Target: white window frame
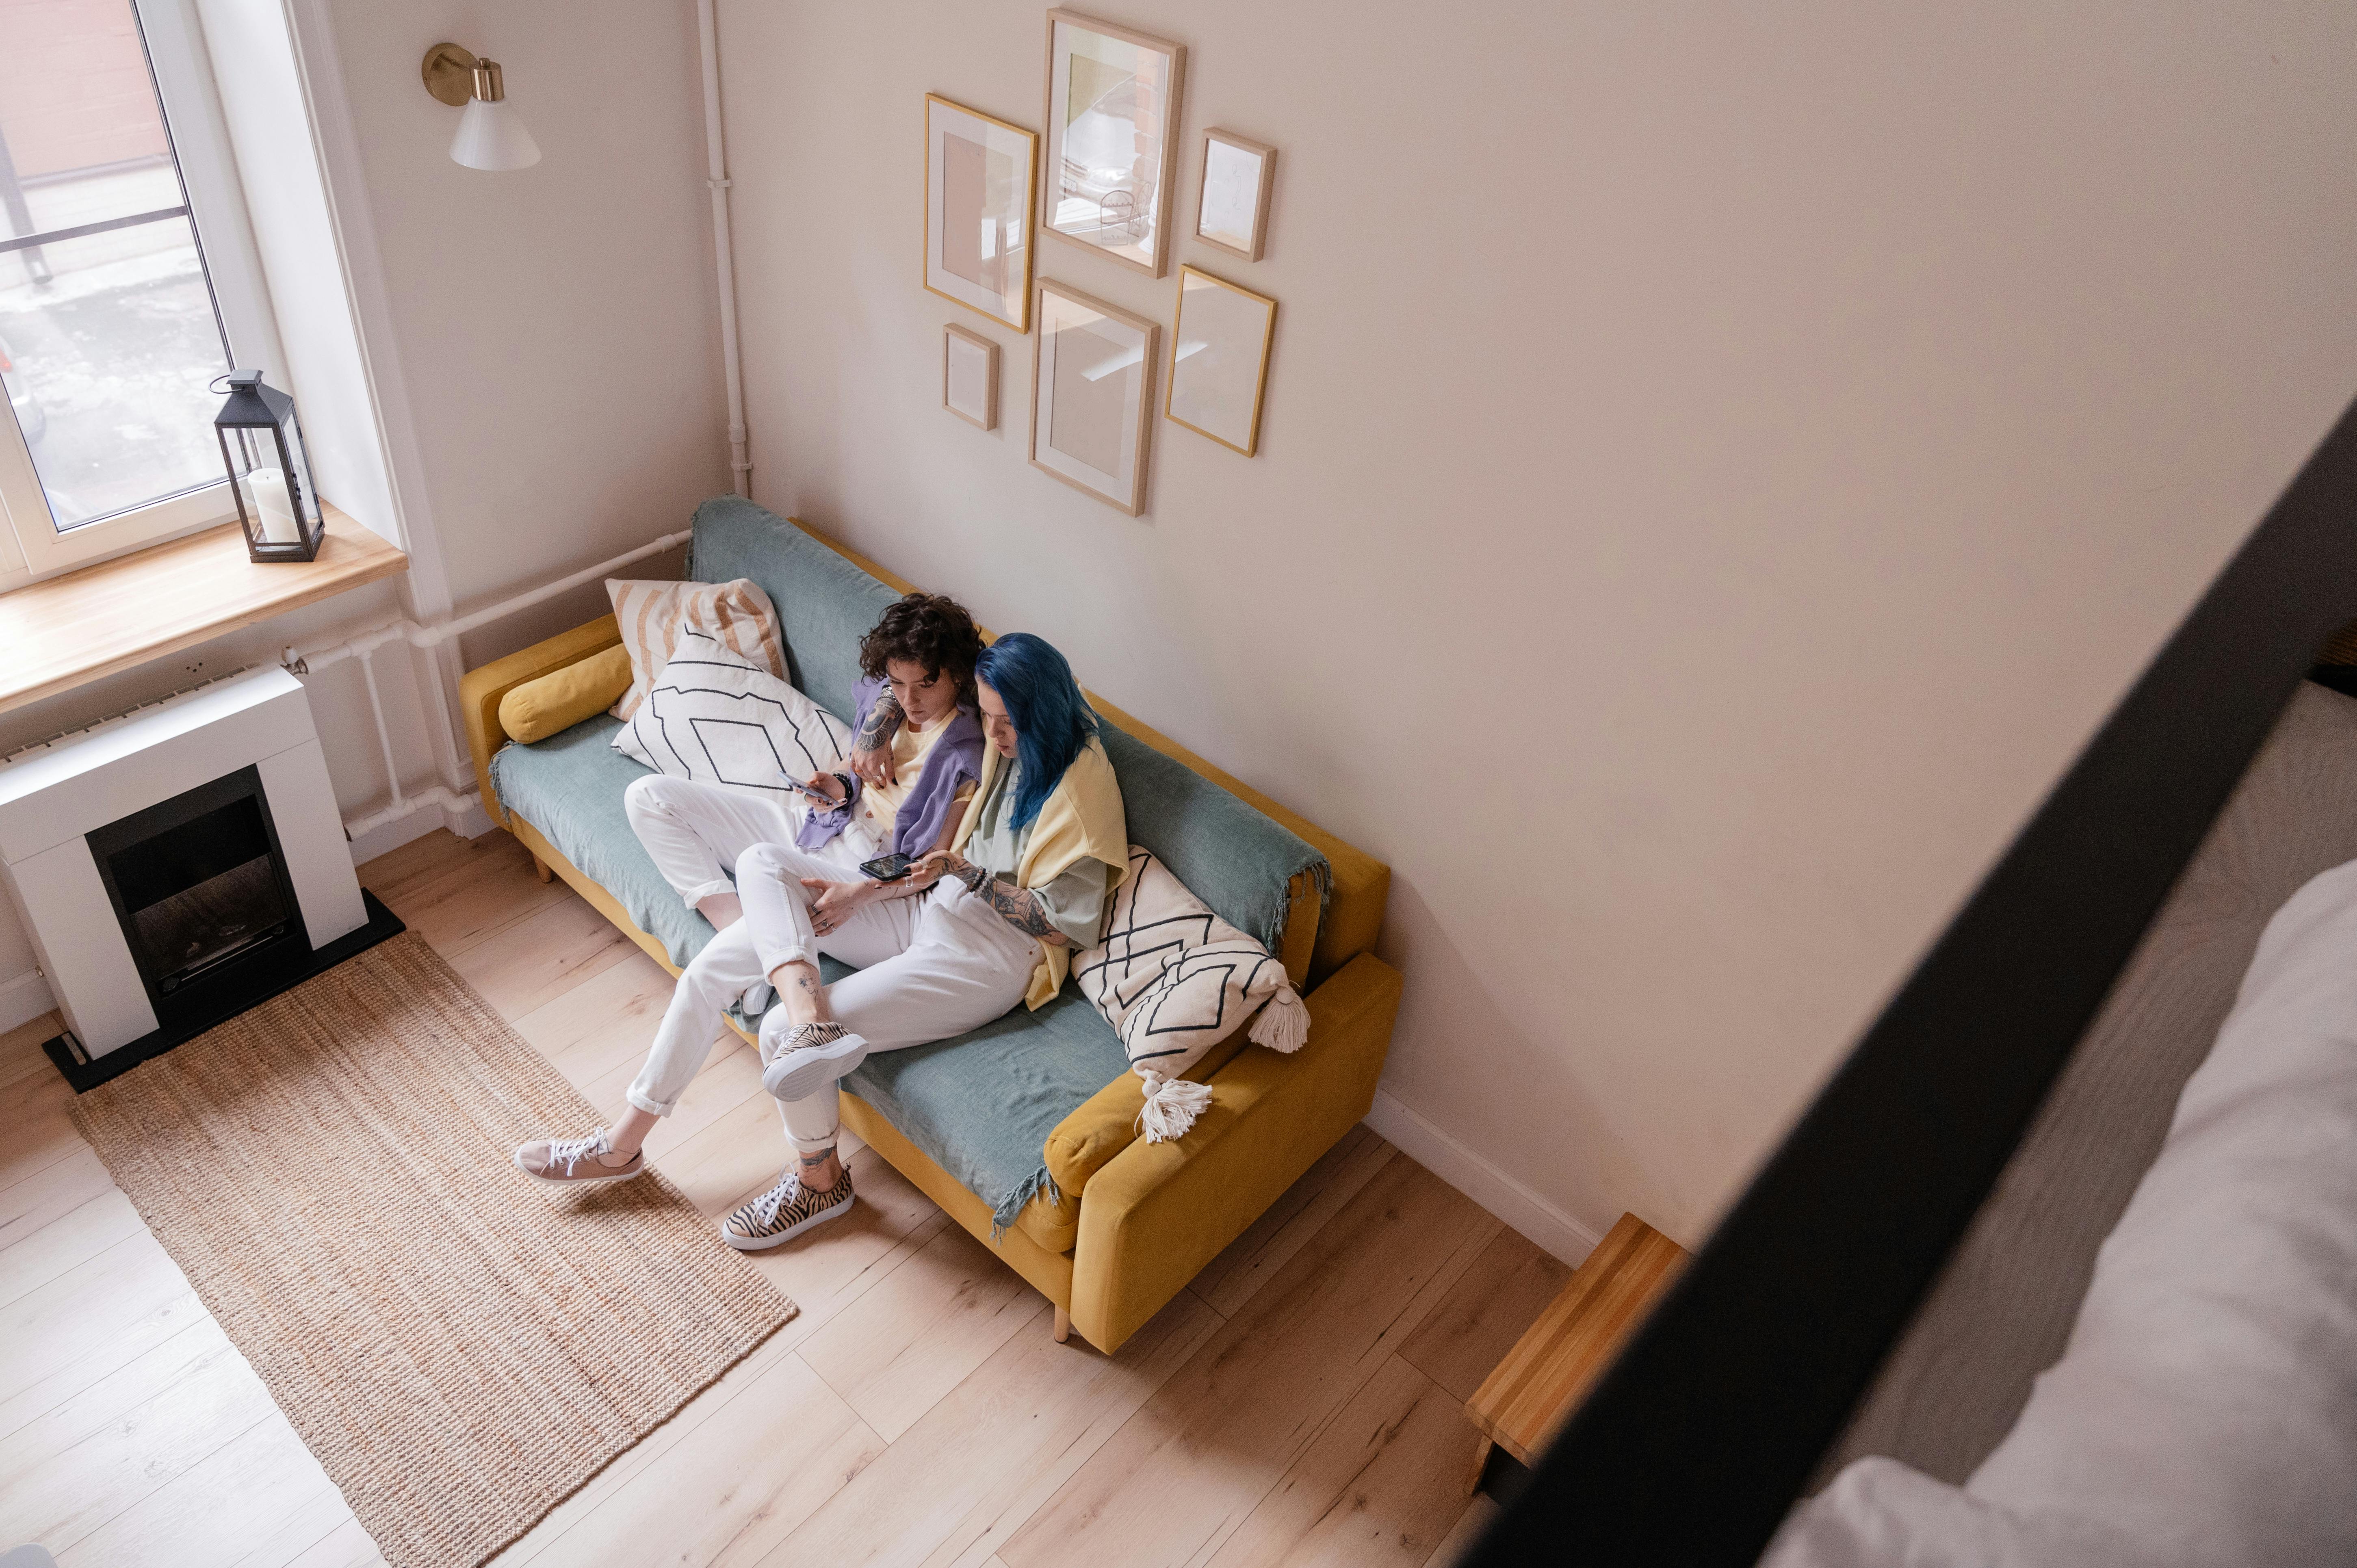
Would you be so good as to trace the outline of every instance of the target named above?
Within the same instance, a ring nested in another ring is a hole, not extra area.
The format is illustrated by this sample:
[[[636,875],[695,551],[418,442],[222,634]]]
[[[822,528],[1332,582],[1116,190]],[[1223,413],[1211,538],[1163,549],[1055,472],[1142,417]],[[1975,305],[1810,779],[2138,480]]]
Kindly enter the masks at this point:
[[[285,361],[221,103],[192,0],[130,0],[141,30],[207,274],[235,365],[262,370],[281,386],[287,385]],[[236,519],[236,504],[226,479],[64,531],[56,528],[26,441],[13,417],[0,417],[0,591]]]

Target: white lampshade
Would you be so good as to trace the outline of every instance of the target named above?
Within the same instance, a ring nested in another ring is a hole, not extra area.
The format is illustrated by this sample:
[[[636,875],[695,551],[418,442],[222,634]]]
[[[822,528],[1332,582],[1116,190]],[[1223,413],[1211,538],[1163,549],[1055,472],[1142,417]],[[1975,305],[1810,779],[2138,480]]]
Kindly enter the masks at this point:
[[[500,171],[520,169],[536,164],[542,156],[536,144],[507,100],[490,101],[478,97],[467,102],[449,156],[460,166],[484,170]]]

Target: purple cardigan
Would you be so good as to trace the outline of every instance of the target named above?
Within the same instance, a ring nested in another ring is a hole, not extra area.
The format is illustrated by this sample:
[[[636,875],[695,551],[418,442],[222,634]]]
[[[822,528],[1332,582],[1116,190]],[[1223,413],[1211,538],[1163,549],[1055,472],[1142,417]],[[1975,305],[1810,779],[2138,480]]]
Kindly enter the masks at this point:
[[[891,851],[914,856],[931,849],[940,835],[963,784],[979,779],[983,734],[976,711],[961,705],[950,720],[948,729],[931,747],[918,781],[896,814]],[[851,792],[843,804],[829,811],[812,811],[796,836],[799,848],[813,852],[842,833],[861,794],[862,780],[846,771]],[[865,723],[886,683],[880,679],[863,678],[855,686],[856,712],[853,725],[855,735]]]

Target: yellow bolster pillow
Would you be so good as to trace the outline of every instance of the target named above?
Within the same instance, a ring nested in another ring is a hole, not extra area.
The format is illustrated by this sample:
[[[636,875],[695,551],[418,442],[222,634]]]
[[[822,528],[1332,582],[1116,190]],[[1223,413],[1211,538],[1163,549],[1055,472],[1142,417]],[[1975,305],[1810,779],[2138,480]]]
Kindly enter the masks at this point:
[[[511,738],[529,744],[554,736],[612,706],[630,686],[633,675],[627,648],[617,644],[546,675],[514,686],[501,699],[498,713],[501,727]]]

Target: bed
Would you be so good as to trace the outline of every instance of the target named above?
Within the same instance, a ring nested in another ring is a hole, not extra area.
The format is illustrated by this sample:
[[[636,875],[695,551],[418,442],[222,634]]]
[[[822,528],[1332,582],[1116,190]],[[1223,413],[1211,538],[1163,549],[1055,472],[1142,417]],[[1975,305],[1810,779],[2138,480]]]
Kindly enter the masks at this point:
[[[2357,407],[2337,424],[1710,1237],[1468,1561],[1752,1565],[1770,1568],[2357,1561],[2357,701],[2303,680],[2321,646],[2357,612]]]

